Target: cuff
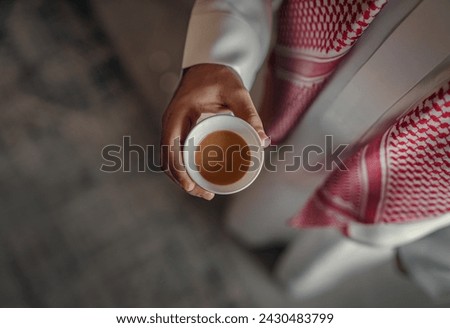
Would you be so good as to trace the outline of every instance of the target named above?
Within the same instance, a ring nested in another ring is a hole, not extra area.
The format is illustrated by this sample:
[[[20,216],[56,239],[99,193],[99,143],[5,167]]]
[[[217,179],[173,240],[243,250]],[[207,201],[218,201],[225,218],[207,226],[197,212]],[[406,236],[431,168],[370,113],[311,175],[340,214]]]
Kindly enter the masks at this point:
[[[243,20],[228,13],[220,12],[193,15],[190,22],[187,35],[182,66],[183,69],[197,64],[202,64],[206,63],[226,65],[234,69],[241,78],[246,88],[249,90],[253,84],[256,74],[264,59],[264,55],[258,37],[249,25]]]

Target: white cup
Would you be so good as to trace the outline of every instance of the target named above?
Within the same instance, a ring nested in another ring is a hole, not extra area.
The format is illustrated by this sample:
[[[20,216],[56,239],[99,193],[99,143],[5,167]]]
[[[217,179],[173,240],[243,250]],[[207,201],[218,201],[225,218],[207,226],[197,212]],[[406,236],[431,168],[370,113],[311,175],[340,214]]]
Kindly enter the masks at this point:
[[[184,144],[183,155],[183,159],[186,170],[188,174],[194,182],[204,189],[213,193],[223,195],[236,193],[248,187],[256,179],[260,172],[263,165],[264,157],[263,149],[259,135],[253,127],[245,121],[232,115],[224,114],[218,114],[204,119],[197,124],[189,133]],[[250,148],[251,163],[249,168],[245,173],[242,178],[237,181],[230,184],[223,185],[215,184],[205,179],[200,173],[198,169],[195,165],[195,150],[206,136],[214,132],[223,130],[233,132],[240,136]]]

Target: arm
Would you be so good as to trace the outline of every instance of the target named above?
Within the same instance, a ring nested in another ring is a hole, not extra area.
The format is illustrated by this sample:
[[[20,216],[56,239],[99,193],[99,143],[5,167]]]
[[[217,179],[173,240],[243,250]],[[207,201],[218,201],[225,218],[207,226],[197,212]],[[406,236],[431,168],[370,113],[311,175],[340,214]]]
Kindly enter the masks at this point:
[[[233,68],[239,75],[248,91],[253,83],[257,72],[261,66],[267,53],[270,41],[272,18],[272,0],[253,0],[249,1],[235,0],[198,0],[193,9],[188,29],[183,60],[183,68],[205,63],[221,64]]]
[[[184,73],[179,85],[163,116],[161,144],[163,169],[170,178],[190,194],[209,200],[213,198],[213,194],[202,189],[191,180],[184,168],[181,151],[177,144],[183,144],[188,133],[202,113],[219,113],[225,110],[230,111],[253,126],[260,136],[263,146],[270,141],[265,133],[259,116],[254,106],[248,91],[264,59],[269,46],[271,23],[271,0],[200,0],[195,3],[188,30],[183,63]]]

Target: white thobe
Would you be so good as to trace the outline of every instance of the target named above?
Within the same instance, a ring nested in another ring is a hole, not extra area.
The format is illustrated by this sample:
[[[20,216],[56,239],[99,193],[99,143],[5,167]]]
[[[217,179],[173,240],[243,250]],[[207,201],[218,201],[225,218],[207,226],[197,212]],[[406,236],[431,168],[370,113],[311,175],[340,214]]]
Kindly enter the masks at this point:
[[[263,171],[255,184],[234,198],[227,215],[228,224],[232,231],[251,246],[261,246],[272,243],[289,241],[290,245],[277,268],[277,274],[289,287],[291,292],[304,298],[318,294],[352,274],[360,272],[389,258],[397,248],[401,258],[410,275],[428,294],[437,299],[450,294],[450,230],[450,215],[414,223],[369,226],[356,223],[350,226],[348,239],[329,229],[295,231],[287,226],[286,221],[296,214],[326,177],[328,172],[311,173],[304,170],[289,172],[280,171],[274,172]],[[409,1],[392,1],[388,3],[354,47],[308,110],[302,120],[285,143],[293,145],[299,152],[308,144],[324,147],[325,135],[333,135],[335,144],[353,144],[381,126],[384,119],[399,114],[400,105],[410,104],[429,94],[431,90],[450,77],[449,62],[450,45],[427,38],[414,43],[418,33],[407,33],[409,29],[417,28],[417,15],[434,14],[429,27],[444,39],[448,39],[447,30],[441,25],[450,20],[450,5],[446,0],[413,0]],[[272,29],[272,13],[281,1],[259,0],[198,0],[194,6],[189,26],[183,61],[183,68],[202,63],[215,63],[229,66],[238,73],[246,87],[250,89],[269,49]],[[426,61],[416,69],[408,69],[408,61],[390,62],[387,54],[395,53],[399,56],[426,48]],[[374,70],[396,73],[390,79],[392,86],[385,89],[374,88],[368,73]],[[354,111],[358,104],[351,96],[357,88],[358,92],[370,92],[370,111]],[[280,169],[284,163],[276,162]]]

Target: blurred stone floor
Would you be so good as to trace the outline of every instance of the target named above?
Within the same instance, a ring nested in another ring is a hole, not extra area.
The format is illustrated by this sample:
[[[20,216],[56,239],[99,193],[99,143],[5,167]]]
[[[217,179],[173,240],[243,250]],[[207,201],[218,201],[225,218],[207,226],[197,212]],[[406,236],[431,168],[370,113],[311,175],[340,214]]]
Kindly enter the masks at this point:
[[[191,0],[113,0],[71,1],[33,0],[0,1],[0,307],[32,306],[37,307],[138,307],[369,306],[428,306],[432,304],[407,281],[397,276],[391,266],[379,267],[373,275],[377,277],[388,277],[390,282],[380,287],[376,279],[367,283],[364,290],[351,288],[359,278],[340,286],[333,295],[303,303],[291,301],[279,288],[263,265],[247,250],[241,247],[224,231],[221,217],[228,198],[220,197],[209,203],[186,195],[161,173],[120,173],[108,174],[100,172],[102,148],[109,144],[121,144],[123,136],[128,135],[136,145],[159,145],[161,115],[177,82]]]
[[[130,135],[133,143],[144,145],[159,145],[160,116],[177,76],[178,58],[168,58],[167,53],[151,54],[158,49],[153,40],[157,39],[162,49],[179,54],[184,36],[178,33],[186,23],[190,2],[147,1],[155,27],[141,43],[144,47],[116,49],[100,26],[89,2],[39,0],[35,1],[0,1],[0,279],[0,306],[249,306],[257,304],[245,287],[235,255],[237,251],[219,223],[223,200],[208,203],[187,196],[160,173],[100,173],[101,149],[111,143],[121,144],[122,136]],[[173,11],[173,24],[161,26],[161,6]],[[121,52],[133,54],[131,62],[122,63],[118,56]],[[134,67],[134,57],[137,64],[145,62],[143,67]]]

